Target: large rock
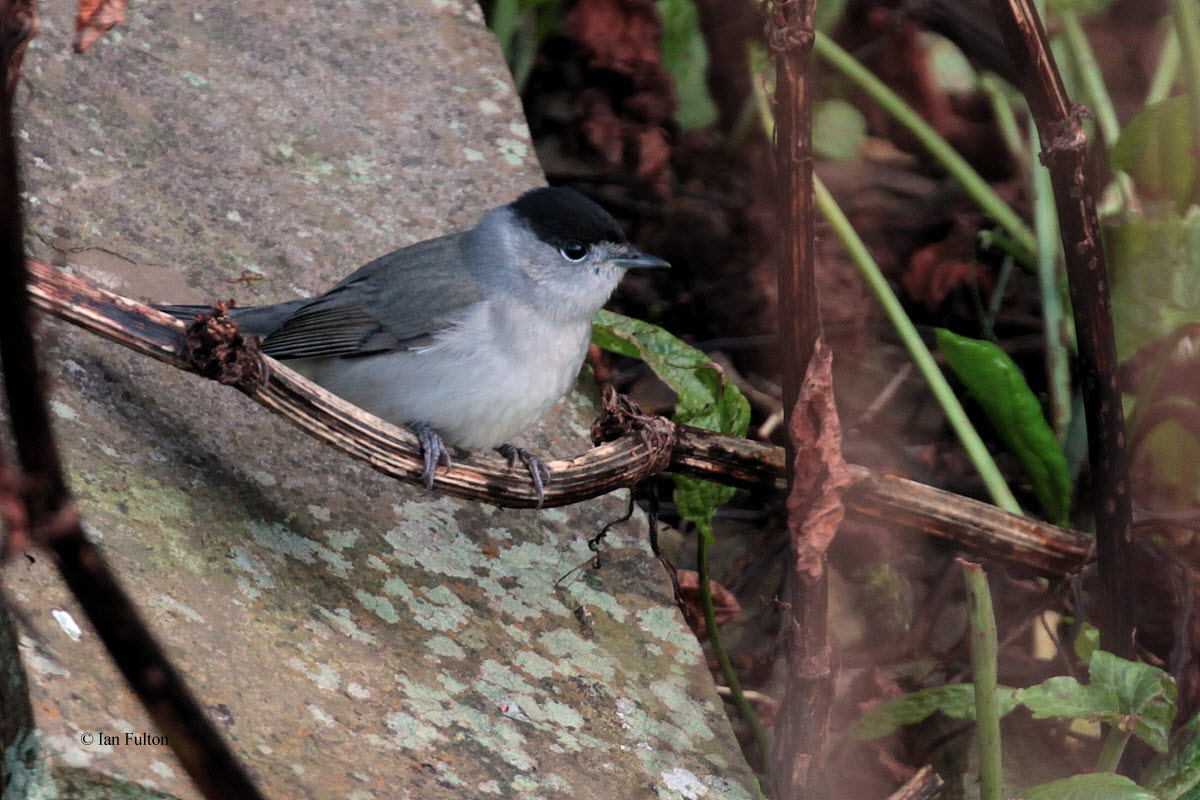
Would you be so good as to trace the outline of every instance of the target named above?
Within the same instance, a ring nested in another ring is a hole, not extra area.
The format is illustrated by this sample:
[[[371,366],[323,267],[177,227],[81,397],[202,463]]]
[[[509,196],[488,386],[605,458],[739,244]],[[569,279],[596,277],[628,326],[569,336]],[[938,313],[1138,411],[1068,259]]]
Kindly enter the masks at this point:
[[[303,435],[235,392],[139,358],[84,332],[48,321],[42,330],[59,436],[87,525],[213,718],[269,796],[341,798],[750,798],[752,784],[695,643],[672,604],[661,569],[646,551],[644,524],[627,523],[611,535],[604,566],[555,583],[589,556],[585,542],[624,508],[611,497],[556,511],[521,512],[450,500],[393,481]],[[472,224],[482,212],[542,180],[506,69],[476,6],[467,0],[424,3],[149,3],[132,5],[129,21],[81,58],[69,54],[70,3],[44,4],[43,31],[27,53],[19,113],[32,254],[131,297],[195,303],[235,295],[242,304],[281,300],[322,289],[364,261],[409,242]],[[168,749],[129,736],[156,736],[45,557],[35,553],[6,567],[4,595],[22,612],[20,650],[29,680],[36,736],[16,699],[1,724],[10,796],[149,796],[124,781],[180,797],[197,796]],[[583,449],[591,403],[577,392],[528,443],[559,455]],[[247,270],[264,280],[230,284]],[[0,663],[12,665],[11,641]]]

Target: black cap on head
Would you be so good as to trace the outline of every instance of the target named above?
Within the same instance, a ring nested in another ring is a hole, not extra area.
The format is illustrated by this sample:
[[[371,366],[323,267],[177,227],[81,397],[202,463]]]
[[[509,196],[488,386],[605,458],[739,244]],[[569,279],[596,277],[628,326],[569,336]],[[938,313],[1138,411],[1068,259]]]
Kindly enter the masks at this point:
[[[571,244],[591,245],[600,242],[625,243],[627,239],[620,227],[605,210],[578,192],[564,187],[537,188],[526,192],[509,205],[516,217],[540,239],[558,248]]]

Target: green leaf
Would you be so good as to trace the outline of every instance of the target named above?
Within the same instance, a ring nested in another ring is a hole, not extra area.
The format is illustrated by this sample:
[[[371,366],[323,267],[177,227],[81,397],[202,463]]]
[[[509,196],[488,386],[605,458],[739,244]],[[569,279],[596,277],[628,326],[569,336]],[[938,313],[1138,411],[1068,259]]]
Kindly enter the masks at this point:
[[[1200,714],[1192,718],[1171,740],[1167,753],[1158,757],[1148,765],[1142,774],[1142,782],[1164,800],[1196,800],[1200,795]]]
[[[1110,687],[1094,683],[1082,684],[1073,677],[1060,676],[1048,679],[1037,685],[1018,690],[1017,698],[1031,710],[1035,718],[1067,717],[1072,718],[1099,718],[1105,721],[1115,721],[1121,716],[1118,694]]]
[[[643,360],[677,395],[674,421],[736,436],[744,436],[749,426],[750,412],[748,402],[736,387],[725,380],[723,373],[704,353],[689,346],[657,326],[601,309],[593,320],[593,341],[599,346],[614,353]],[[695,523],[705,537],[712,537],[711,521],[717,507],[728,500],[735,489],[677,475],[674,498],[681,515]]]
[[[1185,215],[1169,212],[1157,218],[1135,217],[1124,224],[1105,228],[1105,243],[1111,271],[1113,312],[1119,359],[1124,361],[1146,345],[1164,338],[1187,323],[1200,321],[1200,208],[1192,207]]]
[[[1091,684],[1110,687],[1118,697],[1120,713],[1139,718],[1133,734],[1160,752],[1166,751],[1171,723],[1176,715],[1175,701],[1177,691],[1174,679],[1161,669],[1144,663],[1126,660],[1103,650],[1095,652],[1090,663]]]
[[[1126,660],[1102,650],[1095,650],[1090,661],[1090,683],[1082,684],[1073,677],[1053,677],[1035,686],[1017,691],[1017,699],[1032,711],[1035,718],[1062,717],[1091,719],[1111,724],[1121,723],[1127,718],[1136,719],[1133,734],[1160,752],[1165,751],[1171,722],[1175,715],[1176,688],[1173,679],[1162,670],[1147,664]]]
[[[735,487],[730,487],[686,476],[674,476],[675,486],[673,497],[680,515],[696,524],[700,534],[711,542],[715,539],[712,527],[712,520],[717,508],[730,500],[736,491]]]
[[[1192,139],[1188,106],[1189,100],[1186,96],[1175,96],[1147,106],[1130,120],[1111,150],[1110,162],[1113,169],[1128,172],[1141,192],[1163,201],[1173,201],[1181,209],[1193,202],[1197,170],[1196,156],[1192,151]]]
[[[1159,800],[1153,793],[1139,786],[1127,777],[1111,773],[1093,773],[1073,776],[1028,789],[1020,793],[1021,800]]]
[[[846,161],[855,159],[866,136],[867,130],[866,120],[858,109],[846,101],[838,99],[828,99],[814,104],[812,125],[813,147],[817,154],[823,158],[834,161]]]
[[[959,94],[974,91],[979,88],[979,76],[959,47],[949,40],[937,34],[925,32],[920,37],[925,49],[934,84],[943,91],[954,94]]]
[[[1068,520],[1071,490],[1066,458],[1036,398],[1013,360],[993,343],[960,336],[944,329],[936,329],[938,345],[952,369],[981,407],[1007,447],[1017,458],[1030,481],[1047,518],[1056,524],[1065,524]]]
[[[662,19],[661,53],[664,65],[672,75],[679,100],[675,119],[684,130],[695,130],[714,124],[718,112],[709,94],[706,76],[709,58],[706,42],[700,29],[696,7],[691,0],[659,0],[656,4]]]
[[[1074,652],[1079,659],[1084,662],[1090,662],[1093,655],[1099,648],[1099,629],[1093,625],[1086,622],[1082,624],[1074,643]]]
[[[974,684],[952,684],[915,691],[883,703],[871,709],[852,724],[848,730],[848,736],[853,740],[862,741],[883,737],[906,725],[919,723],[937,711],[956,719],[973,720],[975,713]],[[1018,703],[1016,696],[1017,690],[1001,686],[998,690],[998,707],[1001,716],[1010,712]]]
[[[1084,14],[1102,10],[1111,4],[1114,0],[1050,0],[1049,5],[1050,9],[1055,13],[1060,14],[1064,12],[1071,12]]]

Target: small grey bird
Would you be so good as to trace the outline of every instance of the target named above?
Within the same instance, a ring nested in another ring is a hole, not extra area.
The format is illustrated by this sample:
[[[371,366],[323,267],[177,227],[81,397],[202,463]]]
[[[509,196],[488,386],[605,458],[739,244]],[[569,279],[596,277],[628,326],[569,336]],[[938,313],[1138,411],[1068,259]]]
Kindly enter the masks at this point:
[[[609,214],[578,192],[564,188],[538,188],[486,214],[473,229],[416,243],[367,263],[323,295],[273,305],[229,309],[243,334],[261,336],[263,351],[350,402],[390,422],[411,427],[424,448],[424,481],[431,488],[438,463],[452,466],[446,443],[472,449],[495,448],[514,465],[519,458],[529,469],[541,503],[546,468],[538,458],[510,444],[509,439],[532,425],[568,390],[577,375],[591,339],[591,318],[608,298],[628,268],[669,267],[666,261],[638,252]],[[159,306],[184,321],[211,309],[197,306]]]

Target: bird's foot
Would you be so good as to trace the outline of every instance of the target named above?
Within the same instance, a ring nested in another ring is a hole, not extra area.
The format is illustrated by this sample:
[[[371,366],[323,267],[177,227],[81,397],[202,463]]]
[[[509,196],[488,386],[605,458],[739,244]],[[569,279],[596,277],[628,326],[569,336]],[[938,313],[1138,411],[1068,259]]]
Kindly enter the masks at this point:
[[[544,500],[544,486],[551,476],[548,468],[541,458],[520,448],[510,444],[504,444],[494,449],[501,455],[508,460],[510,467],[515,467],[518,460],[522,462],[530,473],[537,496],[537,503],[536,508],[541,508]]]
[[[435,474],[439,462],[449,470],[453,465],[451,454],[439,435],[432,428],[422,423],[415,423],[411,427],[418,437],[422,447],[424,463],[422,478],[427,489],[432,489]]]

